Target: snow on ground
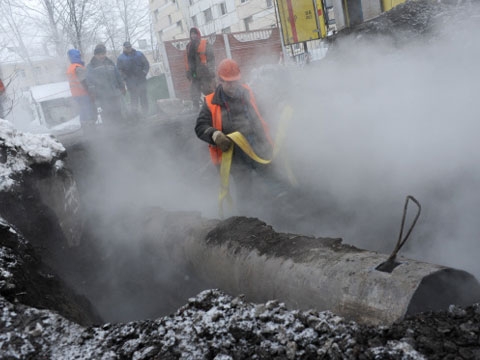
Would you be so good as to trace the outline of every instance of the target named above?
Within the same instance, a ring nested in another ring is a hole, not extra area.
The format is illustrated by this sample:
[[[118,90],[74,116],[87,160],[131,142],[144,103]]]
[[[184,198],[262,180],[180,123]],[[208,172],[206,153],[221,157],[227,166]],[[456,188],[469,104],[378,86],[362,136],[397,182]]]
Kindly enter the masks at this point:
[[[54,313],[9,303],[0,297],[0,306],[3,310],[0,320],[0,349],[6,357],[17,359],[33,358],[66,359],[215,359],[219,360],[248,359],[316,359],[320,358],[333,359],[388,359],[424,359],[423,355],[415,351],[408,343],[394,340],[371,348],[357,342],[356,338],[363,330],[359,325],[346,321],[330,312],[304,311],[288,311],[283,303],[272,301],[262,304],[247,303],[240,297],[234,298],[218,290],[206,290],[193,298],[173,315],[154,320],[139,321],[122,324],[108,324],[86,328],[70,322]]]
[[[78,116],[52,127],[47,127],[41,124],[37,121],[32,121],[24,124],[22,123],[16,123],[14,127],[21,131],[26,132],[34,134],[50,134],[55,136],[62,135],[75,132],[80,130],[81,126],[79,116]]]
[[[57,125],[53,127],[49,128],[47,132],[49,132],[54,135],[60,135],[73,132],[80,130],[81,127],[79,115],[75,117],[70,120],[65,122]]]
[[[0,191],[5,191],[11,188],[16,182],[19,175],[23,172],[28,170],[32,164],[50,163],[57,159],[65,153],[65,147],[49,134],[35,134],[19,132],[10,122],[0,119],[0,147],[3,151],[0,155]],[[59,162],[57,166],[62,166]]]

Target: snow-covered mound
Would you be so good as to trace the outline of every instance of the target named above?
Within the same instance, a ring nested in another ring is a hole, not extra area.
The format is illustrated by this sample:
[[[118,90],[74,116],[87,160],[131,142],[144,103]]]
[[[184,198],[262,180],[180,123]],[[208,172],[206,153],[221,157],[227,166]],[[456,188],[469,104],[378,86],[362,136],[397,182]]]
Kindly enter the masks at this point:
[[[62,166],[61,158],[65,155],[65,148],[52,135],[23,133],[15,129],[10,122],[0,119],[0,191],[6,191],[16,184],[22,173],[26,171],[30,171],[33,164],[50,164],[54,163],[58,167]]]
[[[84,328],[53,313],[11,304],[0,298],[3,314],[0,323],[2,330],[0,337],[0,348],[7,357],[26,359],[33,357],[53,359],[113,359],[117,358],[140,359],[270,359],[310,359],[357,358],[361,355],[366,359],[423,359],[422,355],[415,351],[408,343],[394,340],[376,344],[370,347],[363,341],[357,341],[364,329],[329,312],[299,311],[288,311],[283,304],[273,301],[263,304],[253,304],[245,302],[240,298],[233,298],[217,290],[208,290],[201,293],[174,314],[160,319],[122,324],[107,324],[97,327]],[[369,330],[372,335],[380,335],[382,331]]]
[[[303,311],[288,311],[282,303],[271,301],[265,304],[254,304],[246,302],[240,297],[234,298],[218,290],[206,290],[190,300],[186,305],[170,316],[154,320],[132,322],[124,324],[108,324],[86,328],[73,323],[50,311],[39,310],[8,302],[0,296],[0,306],[4,309],[0,322],[0,349],[7,358],[18,359],[36,358],[55,359],[212,359],[222,360],[245,359],[442,359],[448,358],[477,359],[480,349],[478,341],[480,313],[478,305],[463,309],[454,307],[448,312],[437,314],[426,314],[389,327],[364,327],[345,320],[329,312]]]

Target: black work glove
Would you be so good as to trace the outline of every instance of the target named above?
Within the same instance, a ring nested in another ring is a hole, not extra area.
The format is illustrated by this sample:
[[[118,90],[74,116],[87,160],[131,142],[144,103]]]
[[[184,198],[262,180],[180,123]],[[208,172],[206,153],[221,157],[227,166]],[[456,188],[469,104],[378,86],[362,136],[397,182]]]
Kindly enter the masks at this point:
[[[212,138],[212,139],[219,148],[224,152],[228,151],[232,144],[232,141],[222,132],[218,130],[213,133]]]

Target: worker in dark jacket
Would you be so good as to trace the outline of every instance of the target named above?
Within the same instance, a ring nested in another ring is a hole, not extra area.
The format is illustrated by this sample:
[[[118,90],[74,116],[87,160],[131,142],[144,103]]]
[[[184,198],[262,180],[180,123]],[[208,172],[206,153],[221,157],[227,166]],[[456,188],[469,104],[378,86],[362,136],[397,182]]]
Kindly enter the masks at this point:
[[[106,56],[106,47],[102,44],[98,44],[95,48],[93,57],[87,67],[87,74],[86,81],[89,93],[94,99],[97,107],[101,108],[101,117],[103,122],[108,125],[125,122],[125,109],[123,96],[126,92],[125,84],[114,62]]]
[[[191,83],[190,91],[194,109],[198,111],[200,104],[201,94],[207,95],[213,92],[215,88],[215,59],[213,49],[206,39],[202,39],[200,31],[193,26],[190,30],[190,41],[187,45],[185,55],[185,60],[186,74],[187,78]]]
[[[236,186],[237,200],[241,199],[242,203],[256,198],[255,190],[252,181],[255,176],[263,177],[273,184],[273,179],[269,163],[273,150],[273,144],[269,134],[268,126],[259,111],[252,91],[246,84],[242,84],[240,70],[238,65],[233,59],[225,59],[219,65],[217,71],[219,84],[214,92],[206,96],[196,122],[195,131],[198,137],[209,144],[210,154],[212,160],[215,165],[220,165],[226,153],[232,151],[230,167]],[[238,138],[238,133],[242,134],[253,151],[254,155],[239,146],[239,142],[232,141]]]
[[[127,86],[128,92],[130,97],[131,109],[135,114],[148,115],[148,109],[149,109],[147,93],[147,82],[146,77],[149,71],[150,66],[148,60],[142,52],[134,49],[129,41],[123,43],[123,53],[117,58],[117,66]],[[141,112],[139,106],[141,104]]]

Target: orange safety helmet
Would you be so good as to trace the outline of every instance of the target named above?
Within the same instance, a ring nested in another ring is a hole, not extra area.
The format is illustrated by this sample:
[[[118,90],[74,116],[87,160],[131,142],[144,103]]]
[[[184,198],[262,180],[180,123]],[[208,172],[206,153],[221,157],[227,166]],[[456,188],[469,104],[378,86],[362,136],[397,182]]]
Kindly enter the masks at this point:
[[[238,63],[232,59],[226,59],[222,60],[219,64],[217,70],[218,75],[222,80],[227,81],[235,81],[240,79],[241,78],[240,69]]]

